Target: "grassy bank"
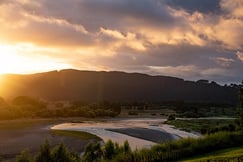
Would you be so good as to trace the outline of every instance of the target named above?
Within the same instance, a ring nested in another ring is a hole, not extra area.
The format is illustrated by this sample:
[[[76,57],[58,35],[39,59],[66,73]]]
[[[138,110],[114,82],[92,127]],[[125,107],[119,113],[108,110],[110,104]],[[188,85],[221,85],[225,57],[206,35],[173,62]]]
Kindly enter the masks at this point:
[[[193,132],[191,131],[198,132],[204,134],[212,132],[213,133],[221,130],[226,131],[233,131],[236,129],[235,126],[235,120],[233,119],[196,119],[186,120],[179,119],[175,120],[167,121],[166,123],[171,125],[175,126],[175,127],[188,132]]]
[[[239,147],[237,147],[226,149],[221,150],[209,153],[210,154],[199,155],[201,156],[193,157],[182,161],[185,162],[198,162],[198,161],[202,162],[206,161],[205,162],[209,160],[211,161],[215,161],[230,160],[238,160],[239,157],[243,157],[243,146]]]
[[[158,145],[153,146],[151,149],[144,149],[137,151],[134,152],[131,158],[136,159],[136,161],[152,162],[156,162],[158,161],[162,162],[175,161],[189,157],[196,156],[204,154],[211,153],[215,151],[234,147],[239,147],[243,145],[243,134],[239,132],[220,132],[214,134],[205,136],[197,139],[190,139],[192,138],[177,140],[179,141],[172,141],[164,144]]]

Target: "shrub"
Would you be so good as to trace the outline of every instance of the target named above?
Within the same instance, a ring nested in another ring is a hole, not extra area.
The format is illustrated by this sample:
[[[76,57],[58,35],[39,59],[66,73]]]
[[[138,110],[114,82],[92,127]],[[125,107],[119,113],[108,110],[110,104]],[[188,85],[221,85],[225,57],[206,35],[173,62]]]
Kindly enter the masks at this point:
[[[70,162],[72,161],[70,152],[68,151],[66,147],[65,147],[63,143],[60,144],[53,149],[52,154],[52,160],[56,162]]]
[[[131,153],[131,149],[129,144],[127,140],[124,142],[123,149],[125,154]]]
[[[16,158],[16,162],[31,162],[32,161],[30,155],[29,156],[29,151],[27,150],[23,150],[20,155],[19,154]]]
[[[90,143],[86,146],[82,159],[83,162],[87,162],[100,161],[100,160],[102,156],[102,152],[101,148],[100,143],[95,143],[97,144],[91,143]]]
[[[114,157],[115,153],[115,149],[114,144],[111,140],[108,140],[105,145],[104,148],[104,159],[110,160]]]
[[[169,121],[175,120],[176,119],[175,115],[169,115],[167,119]]]
[[[35,162],[52,162],[51,152],[50,145],[48,141],[47,141],[40,147],[40,151],[37,156],[35,160]]]

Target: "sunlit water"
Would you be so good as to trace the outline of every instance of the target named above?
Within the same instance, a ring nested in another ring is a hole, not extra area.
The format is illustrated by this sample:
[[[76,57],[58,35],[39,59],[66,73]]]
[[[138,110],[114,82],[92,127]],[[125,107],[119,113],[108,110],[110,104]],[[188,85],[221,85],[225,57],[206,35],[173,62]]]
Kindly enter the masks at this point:
[[[130,128],[135,128],[137,127],[142,128],[146,128],[161,131],[161,133],[164,132],[170,133],[174,138],[175,139],[179,138],[192,137],[198,137],[198,135],[191,133],[185,132],[174,128],[168,125],[162,123],[166,120],[164,119],[159,119],[141,118],[137,118],[135,119],[119,119],[99,121],[87,121],[80,123],[65,123],[53,126],[51,129],[62,130],[70,130],[87,132],[98,136],[105,142],[109,140],[110,139],[115,142],[119,144],[123,144],[125,140],[129,140],[128,141],[130,145],[133,150],[137,148],[148,148],[155,144],[157,144],[156,143],[146,140],[129,136],[124,134],[118,133],[112,131],[106,130],[109,129]]]

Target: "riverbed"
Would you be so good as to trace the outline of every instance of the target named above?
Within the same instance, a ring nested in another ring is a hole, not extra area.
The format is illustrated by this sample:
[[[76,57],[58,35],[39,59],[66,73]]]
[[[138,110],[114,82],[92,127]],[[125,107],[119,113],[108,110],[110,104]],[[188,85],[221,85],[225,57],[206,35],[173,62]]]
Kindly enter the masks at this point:
[[[129,119],[123,118],[125,119],[109,119],[97,121],[84,121],[80,123],[64,123],[53,126],[51,129],[58,130],[64,130],[81,131],[90,133],[98,136],[105,142],[109,140],[109,139],[121,145],[127,140],[133,150],[143,148],[148,148],[158,143],[162,143],[167,141],[174,140],[181,138],[185,138],[189,137],[196,138],[200,136],[199,134],[191,133],[176,129],[172,126],[165,124],[166,119],[156,118],[135,118]]]

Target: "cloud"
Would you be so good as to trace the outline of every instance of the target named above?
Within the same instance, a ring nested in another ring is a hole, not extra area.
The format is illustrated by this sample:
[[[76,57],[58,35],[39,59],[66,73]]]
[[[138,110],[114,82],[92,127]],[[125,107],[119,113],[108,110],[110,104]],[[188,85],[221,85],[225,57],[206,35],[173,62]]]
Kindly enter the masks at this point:
[[[194,65],[187,65],[185,66],[149,66],[148,68],[152,69],[151,70],[160,74],[162,73],[164,75],[171,75],[175,76],[182,77],[182,73],[184,77],[199,75],[198,70],[200,69]]]
[[[237,50],[236,56],[237,54],[238,59],[243,62],[243,53],[238,51]]]
[[[239,0],[234,0],[230,1],[226,0],[221,0],[221,3],[220,4],[222,9],[229,15],[233,17],[242,18],[243,16],[243,1]]]
[[[240,73],[243,65],[242,64],[243,36],[243,21],[242,17],[243,5],[241,0],[205,0],[201,1],[189,0],[118,0],[114,1],[110,0],[40,0],[36,1],[24,0],[4,0],[0,2],[0,32],[1,30],[0,42],[14,45],[25,44],[32,44],[37,50],[30,52],[21,51],[21,55],[28,56],[41,55],[49,58],[52,60],[61,60],[63,63],[79,69],[88,69],[92,70],[99,69],[143,72],[153,74],[180,75],[178,76],[194,79],[206,77],[217,80],[230,80],[234,81],[242,77]],[[232,75],[223,74],[226,72]]]
[[[212,58],[212,60],[213,60],[218,64],[221,66],[225,67],[229,67],[233,62],[236,62],[231,58],[217,57],[216,58]]]
[[[136,34],[128,32],[128,33],[123,34],[118,31],[114,30],[106,29],[102,28],[101,27],[100,32],[105,35],[116,39],[116,47],[118,48],[124,46],[129,47],[136,50],[141,51],[145,51],[146,49],[147,48],[143,45],[143,41],[139,41],[141,40],[137,39]]]
[[[52,17],[44,17],[28,13],[24,13],[23,16],[28,19],[33,21],[47,24],[51,24],[66,28],[70,28],[74,30],[83,34],[87,34],[88,32],[82,25],[74,24],[71,23],[64,19],[60,19]]]

